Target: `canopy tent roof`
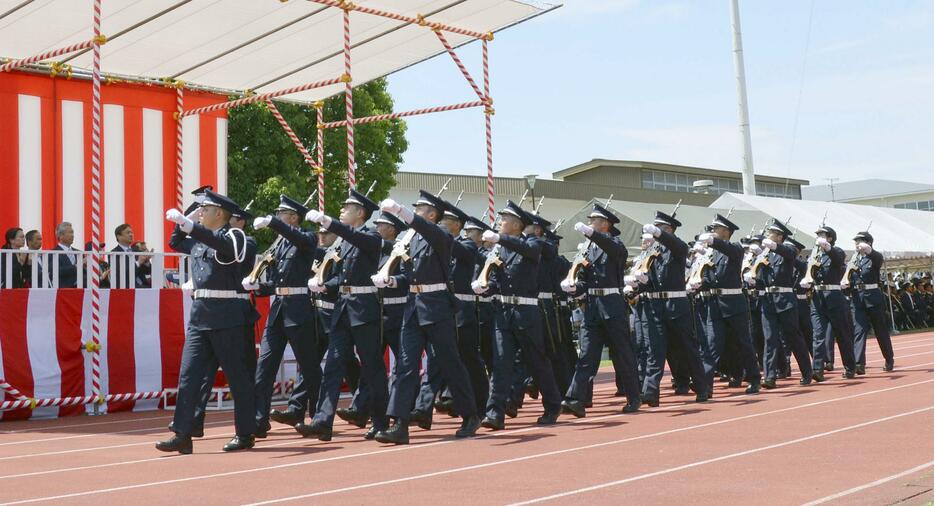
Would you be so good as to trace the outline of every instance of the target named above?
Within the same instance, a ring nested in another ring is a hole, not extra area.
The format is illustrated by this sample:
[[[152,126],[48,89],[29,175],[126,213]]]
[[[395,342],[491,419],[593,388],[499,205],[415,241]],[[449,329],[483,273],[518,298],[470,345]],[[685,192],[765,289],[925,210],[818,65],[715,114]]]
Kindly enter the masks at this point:
[[[268,92],[338,77],[344,72],[342,10],[306,0],[146,0],[107,0],[103,5],[102,32],[109,40],[102,47],[102,68],[107,75],[157,79],[169,77],[227,94],[239,94],[247,90]],[[92,0],[0,0],[0,56],[19,59],[88,40],[92,37]],[[353,11],[351,26],[354,85],[363,84],[444,52],[444,48],[429,27]],[[420,14],[432,21],[482,33],[493,32],[540,15],[557,6],[529,0],[357,0],[356,5],[390,11],[412,17]],[[325,98],[343,90],[343,83],[290,95],[289,99],[311,101]],[[91,69],[91,51],[85,51],[72,58],[60,57],[76,69]],[[469,36],[446,32],[445,37],[455,47],[474,39]]]

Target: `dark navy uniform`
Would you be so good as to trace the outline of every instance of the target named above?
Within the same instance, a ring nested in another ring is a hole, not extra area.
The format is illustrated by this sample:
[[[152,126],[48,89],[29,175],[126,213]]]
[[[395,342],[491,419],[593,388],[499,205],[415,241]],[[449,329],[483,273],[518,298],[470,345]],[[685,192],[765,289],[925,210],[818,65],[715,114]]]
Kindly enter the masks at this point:
[[[647,359],[647,369],[642,394],[652,405],[658,402],[660,384],[663,374],[666,352],[671,344],[678,348],[672,352],[679,354],[683,360],[683,366],[688,370],[697,392],[699,401],[705,401],[708,397],[703,364],[700,357],[698,344],[694,335],[692,314],[685,288],[684,271],[689,248],[686,243],[673,234],[660,230],[655,238],[661,254],[652,264],[648,274],[653,286],[653,291],[643,293],[651,305],[652,320],[648,327],[651,351]],[[657,212],[656,224],[681,225],[673,217]]]
[[[562,279],[557,276],[561,268],[559,264],[558,241],[555,235],[548,230],[550,223],[536,215],[538,225],[543,229],[544,235],[539,238],[542,248],[541,260],[539,270],[539,300],[545,326],[545,335],[549,357],[552,363],[555,378],[560,392],[566,392],[570,385],[573,369],[569,362],[565,342],[568,338],[561,326],[558,307],[558,293],[562,291],[559,286]]]
[[[868,254],[856,253],[857,257],[854,270],[848,282],[853,291],[852,300],[854,327],[854,353],[857,366],[865,367],[866,362],[865,355],[867,335],[871,326],[885,361],[885,368],[890,371],[894,361],[894,357],[889,328],[889,322],[885,310],[886,300],[879,287],[881,267],[884,261],[882,254],[870,247],[874,238],[867,232],[861,232],[853,239],[869,246]]]
[[[812,350],[812,344],[813,332],[810,317],[810,306],[808,294],[808,290],[800,286],[800,282],[803,278],[806,272],[808,262],[797,255],[794,262],[795,267],[794,274],[793,286],[798,305],[798,322],[799,328],[804,338],[808,350]],[[805,249],[803,244],[793,239],[787,238],[784,244],[794,247],[798,255]]]
[[[514,378],[514,366],[518,351],[521,346],[523,361],[540,391],[545,413],[539,420],[543,422],[556,418],[560,410],[561,396],[554,378],[553,368],[548,357],[543,333],[541,313],[538,307],[538,276],[541,247],[539,239],[499,235],[501,266],[493,270],[490,281],[491,290],[499,295],[494,304],[495,338],[490,396],[483,425],[492,428],[503,427],[506,404]],[[510,201],[502,213],[512,214],[528,225],[533,221],[530,215]]]
[[[262,341],[255,379],[256,389],[256,417],[260,437],[269,426],[270,406],[275,377],[280,366],[286,345],[290,345],[306,382],[319,382],[321,356],[315,333],[312,307],[306,284],[317,249],[317,238],[314,232],[291,226],[276,217],[271,217],[268,226],[280,236],[273,252],[274,261],[266,271],[266,280],[259,283],[258,296],[276,296],[271,304]],[[308,208],[282,194],[278,209],[294,212],[303,220]]]
[[[750,317],[748,301],[743,290],[742,268],[744,253],[742,245],[715,237],[710,237],[708,246],[714,250],[711,259],[713,264],[706,272],[707,287],[702,288],[701,295],[704,302],[704,324],[706,341],[700,342],[704,353],[704,366],[708,391],[712,391],[715,371],[728,342],[738,351],[737,360],[749,385],[748,393],[756,393],[761,379],[756,356],[749,333],[748,321]],[[732,234],[739,228],[726,218],[718,214],[713,222],[713,226],[729,229]]]
[[[765,337],[765,379],[770,382],[767,386],[772,386],[785,366],[785,354],[781,343],[783,340],[794,355],[801,373],[801,384],[809,384],[812,374],[809,353],[798,322],[798,302],[793,285],[795,277],[797,250],[783,241],[768,253],[768,264],[760,267],[758,278],[764,287],[760,299],[762,307],[762,321]],[[774,219],[768,228],[788,237],[792,232],[783,224]]]
[[[845,375],[851,378],[855,370],[855,360],[853,350],[853,338],[850,326],[846,319],[850,318],[848,305],[839,285],[845,270],[846,257],[843,250],[833,245],[828,251],[820,250],[820,246],[815,246],[819,251],[818,263],[814,269],[811,302],[811,316],[813,331],[813,368],[815,372],[823,369],[824,363],[828,358],[827,345],[832,343],[833,336],[836,336],[842,359],[846,370]],[[835,241],[836,233],[829,227],[821,227],[817,233],[824,233],[831,237],[830,241]]]
[[[638,380],[637,365],[629,327],[628,306],[620,292],[628,251],[619,240],[607,233],[591,231],[586,253],[588,264],[579,272],[573,292],[584,295],[586,303],[580,338],[580,357],[566,395],[568,401],[564,405],[578,417],[584,414],[583,407],[579,402],[588,398],[586,391],[592,388],[592,382],[598,370],[603,349],[606,345],[616,357],[614,364],[615,373],[622,378],[622,386],[628,402],[628,411],[636,411],[641,403],[641,390]],[[595,204],[590,217],[599,217],[614,223],[619,221],[617,217],[601,206]]]
[[[245,234],[226,225],[212,231],[183,217],[191,227],[189,234],[192,240],[187,242],[180,226],[175,227],[169,244],[175,250],[190,255],[194,291],[179,375],[178,394],[173,424],[177,437],[170,441],[157,444],[159,450],[191,453],[190,439],[194,426],[195,411],[201,397],[201,392],[208,370],[217,362],[223,368],[235,400],[235,424],[237,437],[251,446],[255,429],[253,385],[247,370],[248,360],[244,357],[243,328],[248,322],[245,306],[249,297],[239,291],[246,246]],[[239,208],[232,200],[208,190],[203,205],[217,206],[232,212]],[[248,446],[238,444],[235,450]]]

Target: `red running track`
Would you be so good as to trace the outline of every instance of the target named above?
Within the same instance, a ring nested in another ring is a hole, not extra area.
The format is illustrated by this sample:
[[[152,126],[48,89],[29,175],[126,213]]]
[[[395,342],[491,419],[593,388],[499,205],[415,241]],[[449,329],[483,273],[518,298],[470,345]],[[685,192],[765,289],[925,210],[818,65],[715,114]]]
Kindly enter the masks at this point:
[[[751,396],[717,382],[714,400],[702,405],[664,391],[661,406],[622,416],[609,371],[602,371],[596,387],[594,407],[583,420],[564,415],[554,427],[535,426],[541,405],[529,400],[517,419],[507,420],[507,429],[465,441],[451,437],[460,421],[441,415],[430,432],[412,428],[410,446],[389,446],[362,439],[363,431],[337,421],[335,437],[329,444],[301,438],[291,428],[279,426],[252,451],[228,454],[219,451],[233,431],[230,413],[209,413],[205,438],[196,440],[194,456],[165,455],[152,448],[155,441],[166,437],[170,412],[118,413],[104,417],[4,423],[0,432],[0,504],[53,503],[238,504],[271,503],[355,504],[400,501],[410,503],[531,504],[572,500],[595,504],[798,504],[809,503],[858,504],[925,503],[934,499],[934,333],[895,336],[896,371],[884,374],[879,349],[870,341],[866,376],[844,381],[836,370],[825,384],[800,387],[796,378],[782,381],[778,389]]]

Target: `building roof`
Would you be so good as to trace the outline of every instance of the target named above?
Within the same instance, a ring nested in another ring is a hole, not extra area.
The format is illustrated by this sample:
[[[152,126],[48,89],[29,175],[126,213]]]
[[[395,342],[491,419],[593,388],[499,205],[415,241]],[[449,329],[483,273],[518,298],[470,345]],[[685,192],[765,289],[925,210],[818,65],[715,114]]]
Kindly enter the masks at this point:
[[[560,180],[576,174],[600,167],[618,167],[625,168],[665,170],[679,172],[702,173],[714,177],[742,177],[740,172],[681,165],[646,161],[601,159],[597,158],[553,173],[553,177]],[[807,185],[810,181],[798,179],[756,174],[756,179],[761,181],[786,182],[797,185]]]
[[[830,185],[814,185],[801,188],[802,199],[806,200],[839,201],[844,201],[904,195],[934,191],[934,185],[885,179],[865,179],[834,184],[832,193]]]

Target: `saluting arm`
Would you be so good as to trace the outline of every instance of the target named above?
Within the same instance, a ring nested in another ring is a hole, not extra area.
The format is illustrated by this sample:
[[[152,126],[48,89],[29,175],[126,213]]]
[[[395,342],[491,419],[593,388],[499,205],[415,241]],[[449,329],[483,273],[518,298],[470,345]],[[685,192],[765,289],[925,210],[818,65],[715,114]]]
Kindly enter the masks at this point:
[[[592,241],[606,253],[608,258],[615,262],[625,262],[628,256],[628,252],[622,244],[615,238],[607,234],[595,231],[588,237]]]
[[[317,247],[317,238],[313,233],[307,232],[287,224],[276,217],[271,217],[269,227],[296,246],[300,250],[307,254],[314,254]]]
[[[515,237],[502,234],[499,239],[499,242],[503,247],[516,252],[528,259],[538,261],[541,256],[541,246],[538,241],[526,241],[520,238]]]
[[[358,248],[366,254],[376,257],[380,256],[381,247],[383,242],[380,236],[374,233],[366,233],[358,231],[336,220],[331,220],[327,229],[342,238],[350,244]]]

